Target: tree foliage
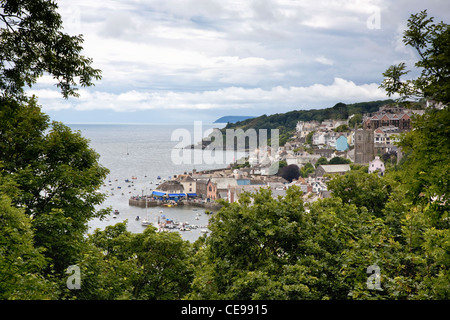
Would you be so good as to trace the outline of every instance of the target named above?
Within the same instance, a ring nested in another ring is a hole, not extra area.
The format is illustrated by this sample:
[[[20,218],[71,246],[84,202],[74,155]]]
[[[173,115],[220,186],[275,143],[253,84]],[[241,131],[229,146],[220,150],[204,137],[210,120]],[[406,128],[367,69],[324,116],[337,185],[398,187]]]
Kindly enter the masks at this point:
[[[407,28],[404,32],[403,37],[403,43],[415,49],[420,59],[415,63],[415,67],[422,71],[420,76],[415,79],[404,79],[409,72],[404,62],[389,67],[383,74],[385,78],[380,87],[386,90],[389,96],[395,94],[399,94],[402,99],[419,98],[425,98],[445,103],[450,102],[450,30],[449,25],[442,22],[435,24],[433,17],[428,17],[427,9],[419,13],[414,14],[408,19]]]
[[[64,98],[71,96],[77,96],[78,85],[83,87],[93,85],[93,81],[101,78],[101,71],[92,67],[92,59],[81,55],[83,39],[82,35],[71,36],[63,32],[62,20],[55,2],[46,0],[2,0],[0,10],[0,66],[0,93],[5,96],[23,98],[25,86],[32,86],[41,75],[48,74],[53,76]]]

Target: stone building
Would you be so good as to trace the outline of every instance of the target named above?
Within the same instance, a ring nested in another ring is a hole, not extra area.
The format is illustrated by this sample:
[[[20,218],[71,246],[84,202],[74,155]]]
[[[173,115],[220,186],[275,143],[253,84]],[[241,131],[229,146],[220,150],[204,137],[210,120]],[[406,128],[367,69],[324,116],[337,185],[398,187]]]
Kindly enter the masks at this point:
[[[355,131],[355,162],[355,163],[362,164],[367,164],[374,159],[374,134],[373,130],[367,129],[359,129]]]

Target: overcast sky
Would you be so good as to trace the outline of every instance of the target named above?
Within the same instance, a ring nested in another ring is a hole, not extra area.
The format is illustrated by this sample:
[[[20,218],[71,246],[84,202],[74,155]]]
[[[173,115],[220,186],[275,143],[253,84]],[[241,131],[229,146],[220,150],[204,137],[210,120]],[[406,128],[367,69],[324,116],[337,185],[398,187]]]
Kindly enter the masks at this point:
[[[84,54],[94,59],[94,67],[101,69],[103,78],[92,88],[80,89],[81,97],[64,100],[58,91],[51,77],[45,76],[29,92],[37,95],[44,111],[57,120],[69,123],[92,122],[188,122],[196,120],[211,122],[223,115],[250,115],[255,116],[304,109],[331,107],[339,102],[350,103],[383,99],[387,98],[384,92],[378,88],[384,71],[391,65],[403,61],[412,67],[417,58],[414,52],[402,44],[402,34],[409,16],[426,8],[435,21],[450,23],[450,0],[411,1],[383,0],[239,0],[101,0],[58,1],[66,33],[84,35]]]

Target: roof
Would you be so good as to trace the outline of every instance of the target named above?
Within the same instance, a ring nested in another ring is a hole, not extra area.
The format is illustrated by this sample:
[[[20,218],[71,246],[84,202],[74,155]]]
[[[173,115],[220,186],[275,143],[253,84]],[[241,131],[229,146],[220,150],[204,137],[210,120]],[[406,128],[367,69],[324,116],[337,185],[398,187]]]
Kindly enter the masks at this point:
[[[237,184],[237,182],[235,178],[211,178],[212,182],[216,184],[218,190],[219,189],[227,189],[229,185],[230,186],[236,186]]]
[[[349,164],[338,164],[334,165],[320,165],[325,172],[328,173],[334,173],[350,171],[351,169]]]
[[[157,190],[165,191],[180,190],[184,190],[184,189],[183,185],[179,182],[177,181],[171,180],[163,183],[157,187]]]

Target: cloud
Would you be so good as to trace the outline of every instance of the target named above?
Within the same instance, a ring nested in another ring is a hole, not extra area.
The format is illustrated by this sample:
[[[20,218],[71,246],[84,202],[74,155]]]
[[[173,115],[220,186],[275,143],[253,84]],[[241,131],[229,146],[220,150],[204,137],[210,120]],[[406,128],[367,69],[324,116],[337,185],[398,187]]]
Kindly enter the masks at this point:
[[[336,77],[330,85],[316,84],[305,87],[285,87],[279,86],[266,90],[259,88],[228,87],[212,91],[186,92],[141,92],[133,90],[118,94],[95,91],[91,93],[83,89],[79,100],[69,104],[63,103],[54,104],[48,103],[47,99],[54,98],[45,90],[33,92],[40,97],[39,102],[44,104],[44,110],[58,110],[71,108],[78,111],[97,110],[107,110],[119,112],[147,110],[181,110],[185,109],[192,110],[209,110],[214,109],[221,110],[240,109],[245,108],[263,113],[271,111],[274,106],[286,109],[299,107],[299,105],[312,107],[327,106],[339,101],[349,103],[353,102],[386,99],[386,95],[384,91],[378,88],[378,84],[371,84],[357,85],[351,81]]]
[[[401,40],[406,21],[410,14],[424,9],[422,0],[326,0],[322,1],[258,0],[241,1],[197,0],[174,1],[160,0],[109,0],[101,1],[79,0],[75,2],[63,1],[59,2],[66,32],[84,35],[83,54],[94,59],[94,67],[102,69],[103,78],[92,88],[80,88],[81,98],[65,101],[57,94],[51,77],[45,77],[32,89],[47,110],[108,110],[126,113],[138,110],[176,110],[209,111],[231,109],[244,113],[245,108],[255,113],[284,108],[331,106],[340,101],[348,103],[388,98],[378,87],[382,80],[382,73],[392,64],[405,61],[412,66],[416,55],[405,47]],[[450,19],[447,0],[431,0],[426,3],[430,16],[437,16],[436,21]],[[374,13],[380,13],[379,29],[368,28],[368,21]]]

